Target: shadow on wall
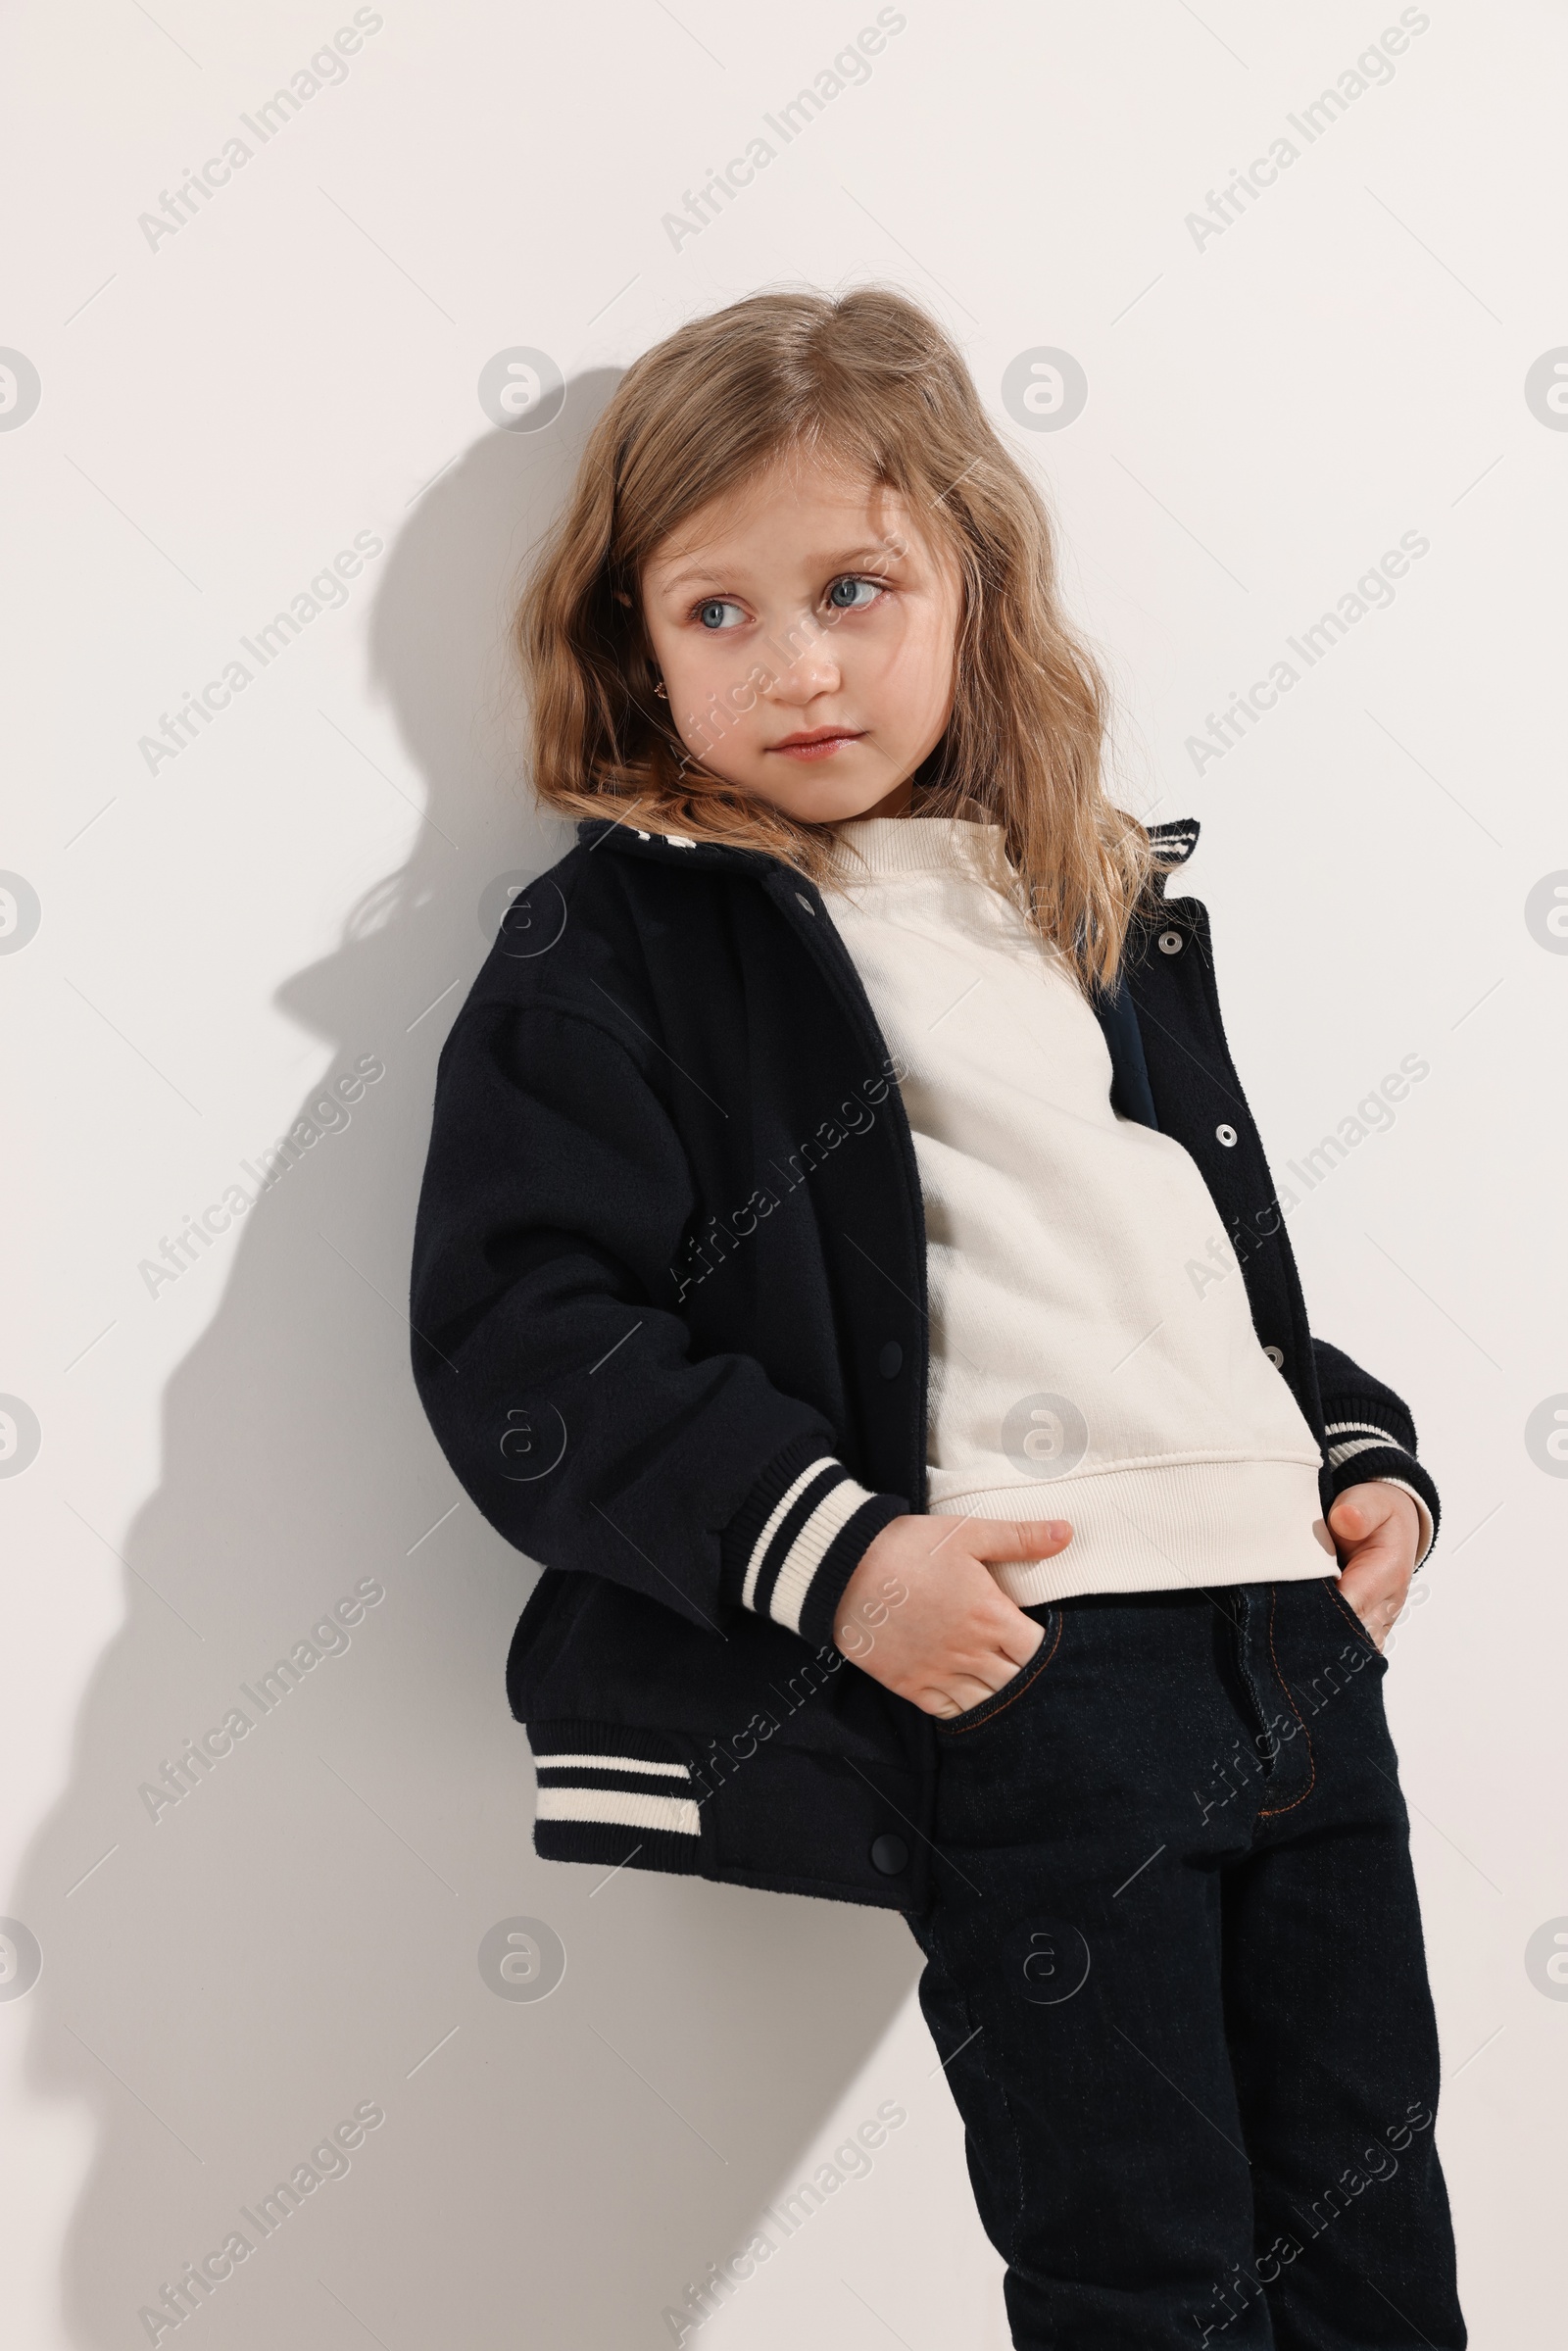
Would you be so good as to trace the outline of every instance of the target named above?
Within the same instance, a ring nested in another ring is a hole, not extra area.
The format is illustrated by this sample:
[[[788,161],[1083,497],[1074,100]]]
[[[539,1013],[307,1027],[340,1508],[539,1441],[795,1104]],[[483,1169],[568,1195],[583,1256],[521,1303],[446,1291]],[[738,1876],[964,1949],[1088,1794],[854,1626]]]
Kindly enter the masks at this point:
[[[917,1971],[913,1942],[894,1916],[622,1871],[611,1877],[536,1859],[529,1838],[533,1773],[502,1689],[506,1646],[534,1572],[462,1498],[416,1402],[402,1306],[438,1047],[484,955],[478,904],[498,876],[552,862],[567,836],[527,813],[508,725],[506,613],[520,563],[558,506],[612,375],[582,377],[548,430],[489,434],[426,492],[389,554],[372,624],[373,671],[426,790],[426,817],[407,867],[361,903],[336,953],[287,982],[278,1002],[332,1051],[326,1080],[379,1062],[342,1129],[319,1140],[181,1280],[224,1285],[210,1324],[168,1387],[161,1482],[127,1536],[124,1621],[89,1685],[67,1791],[30,1849],[12,1905],[40,1940],[44,1972],[28,1998],[30,2084],[89,2118],[95,2149],[66,2247],[65,2325],[78,2351],[195,2336],[231,2351],[421,2345],[533,2340],[566,2351],[669,2343],[662,2312],[738,2245],[903,2003]],[[545,1920],[565,1946],[565,1976],[543,2001],[497,1997],[478,1965],[486,1933],[517,1916]]]

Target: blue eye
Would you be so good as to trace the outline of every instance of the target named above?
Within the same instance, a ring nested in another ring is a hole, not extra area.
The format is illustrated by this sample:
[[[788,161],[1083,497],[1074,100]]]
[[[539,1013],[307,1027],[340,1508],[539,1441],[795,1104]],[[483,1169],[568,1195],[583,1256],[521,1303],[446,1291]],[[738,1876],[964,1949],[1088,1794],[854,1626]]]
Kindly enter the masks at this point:
[[[872,579],[846,576],[833,582],[827,593],[827,603],[834,609],[840,611],[867,610],[882,593],[881,584]]]
[[[716,631],[736,624],[724,620],[725,613],[732,613],[744,620],[744,614],[739,606],[726,600],[710,600],[697,608],[697,617],[701,626],[711,631]]]

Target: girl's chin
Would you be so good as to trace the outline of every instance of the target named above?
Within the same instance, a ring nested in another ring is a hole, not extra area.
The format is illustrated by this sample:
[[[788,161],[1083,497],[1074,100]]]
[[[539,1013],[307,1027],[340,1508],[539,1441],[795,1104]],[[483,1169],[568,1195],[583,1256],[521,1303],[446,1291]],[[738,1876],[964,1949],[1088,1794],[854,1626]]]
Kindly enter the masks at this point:
[[[801,792],[785,797],[776,793],[768,796],[785,812],[802,822],[823,824],[850,822],[869,815],[887,795],[881,792],[871,795],[842,789],[837,792],[826,790],[814,793]]]
[[[869,777],[851,773],[840,753],[830,761],[800,763],[772,759],[760,770],[727,774],[723,780],[801,822],[823,824],[849,822],[866,815],[895,796],[896,788],[887,782],[885,760],[876,761],[881,772]]]
[[[835,823],[852,821],[868,814],[891,797],[893,789],[882,776],[870,779],[807,770],[787,776],[769,775],[760,782],[748,782],[745,787],[797,820],[809,823]]]

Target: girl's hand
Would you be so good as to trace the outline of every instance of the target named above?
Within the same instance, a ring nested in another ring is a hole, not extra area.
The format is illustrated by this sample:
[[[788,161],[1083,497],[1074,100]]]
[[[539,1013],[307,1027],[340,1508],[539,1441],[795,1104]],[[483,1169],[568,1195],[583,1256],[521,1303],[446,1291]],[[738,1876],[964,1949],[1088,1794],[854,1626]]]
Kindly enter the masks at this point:
[[[990,1572],[987,1561],[1033,1561],[1056,1555],[1072,1538],[1067,1522],[905,1515],[888,1523],[869,1546],[842,1595],[833,1635],[843,1653],[890,1690],[932,1715],[955,1716],[978,1704],[1010,1681],[1040,1645],[1044,1630],[1004,1593]]]
[[[1413,1498],[1401,1489],[1386,1483],[1368,1482],[1344,1490],[1328,1513],[1327,1524],[1336,1541],[1342,1565],[1338,1590],[1362,1622],[1379,1651],[1406,1599],[1420,1535],[1420,1516]]]

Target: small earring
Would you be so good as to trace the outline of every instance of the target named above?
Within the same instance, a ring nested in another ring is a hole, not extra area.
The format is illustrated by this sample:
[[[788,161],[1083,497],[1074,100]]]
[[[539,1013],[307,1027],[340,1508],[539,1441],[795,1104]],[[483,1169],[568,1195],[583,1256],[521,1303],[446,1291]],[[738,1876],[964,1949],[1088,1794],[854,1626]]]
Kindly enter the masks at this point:
[[[663,682],[660,681],[656,683],[654,690],[657,697],[667,700],[667,690]]]

